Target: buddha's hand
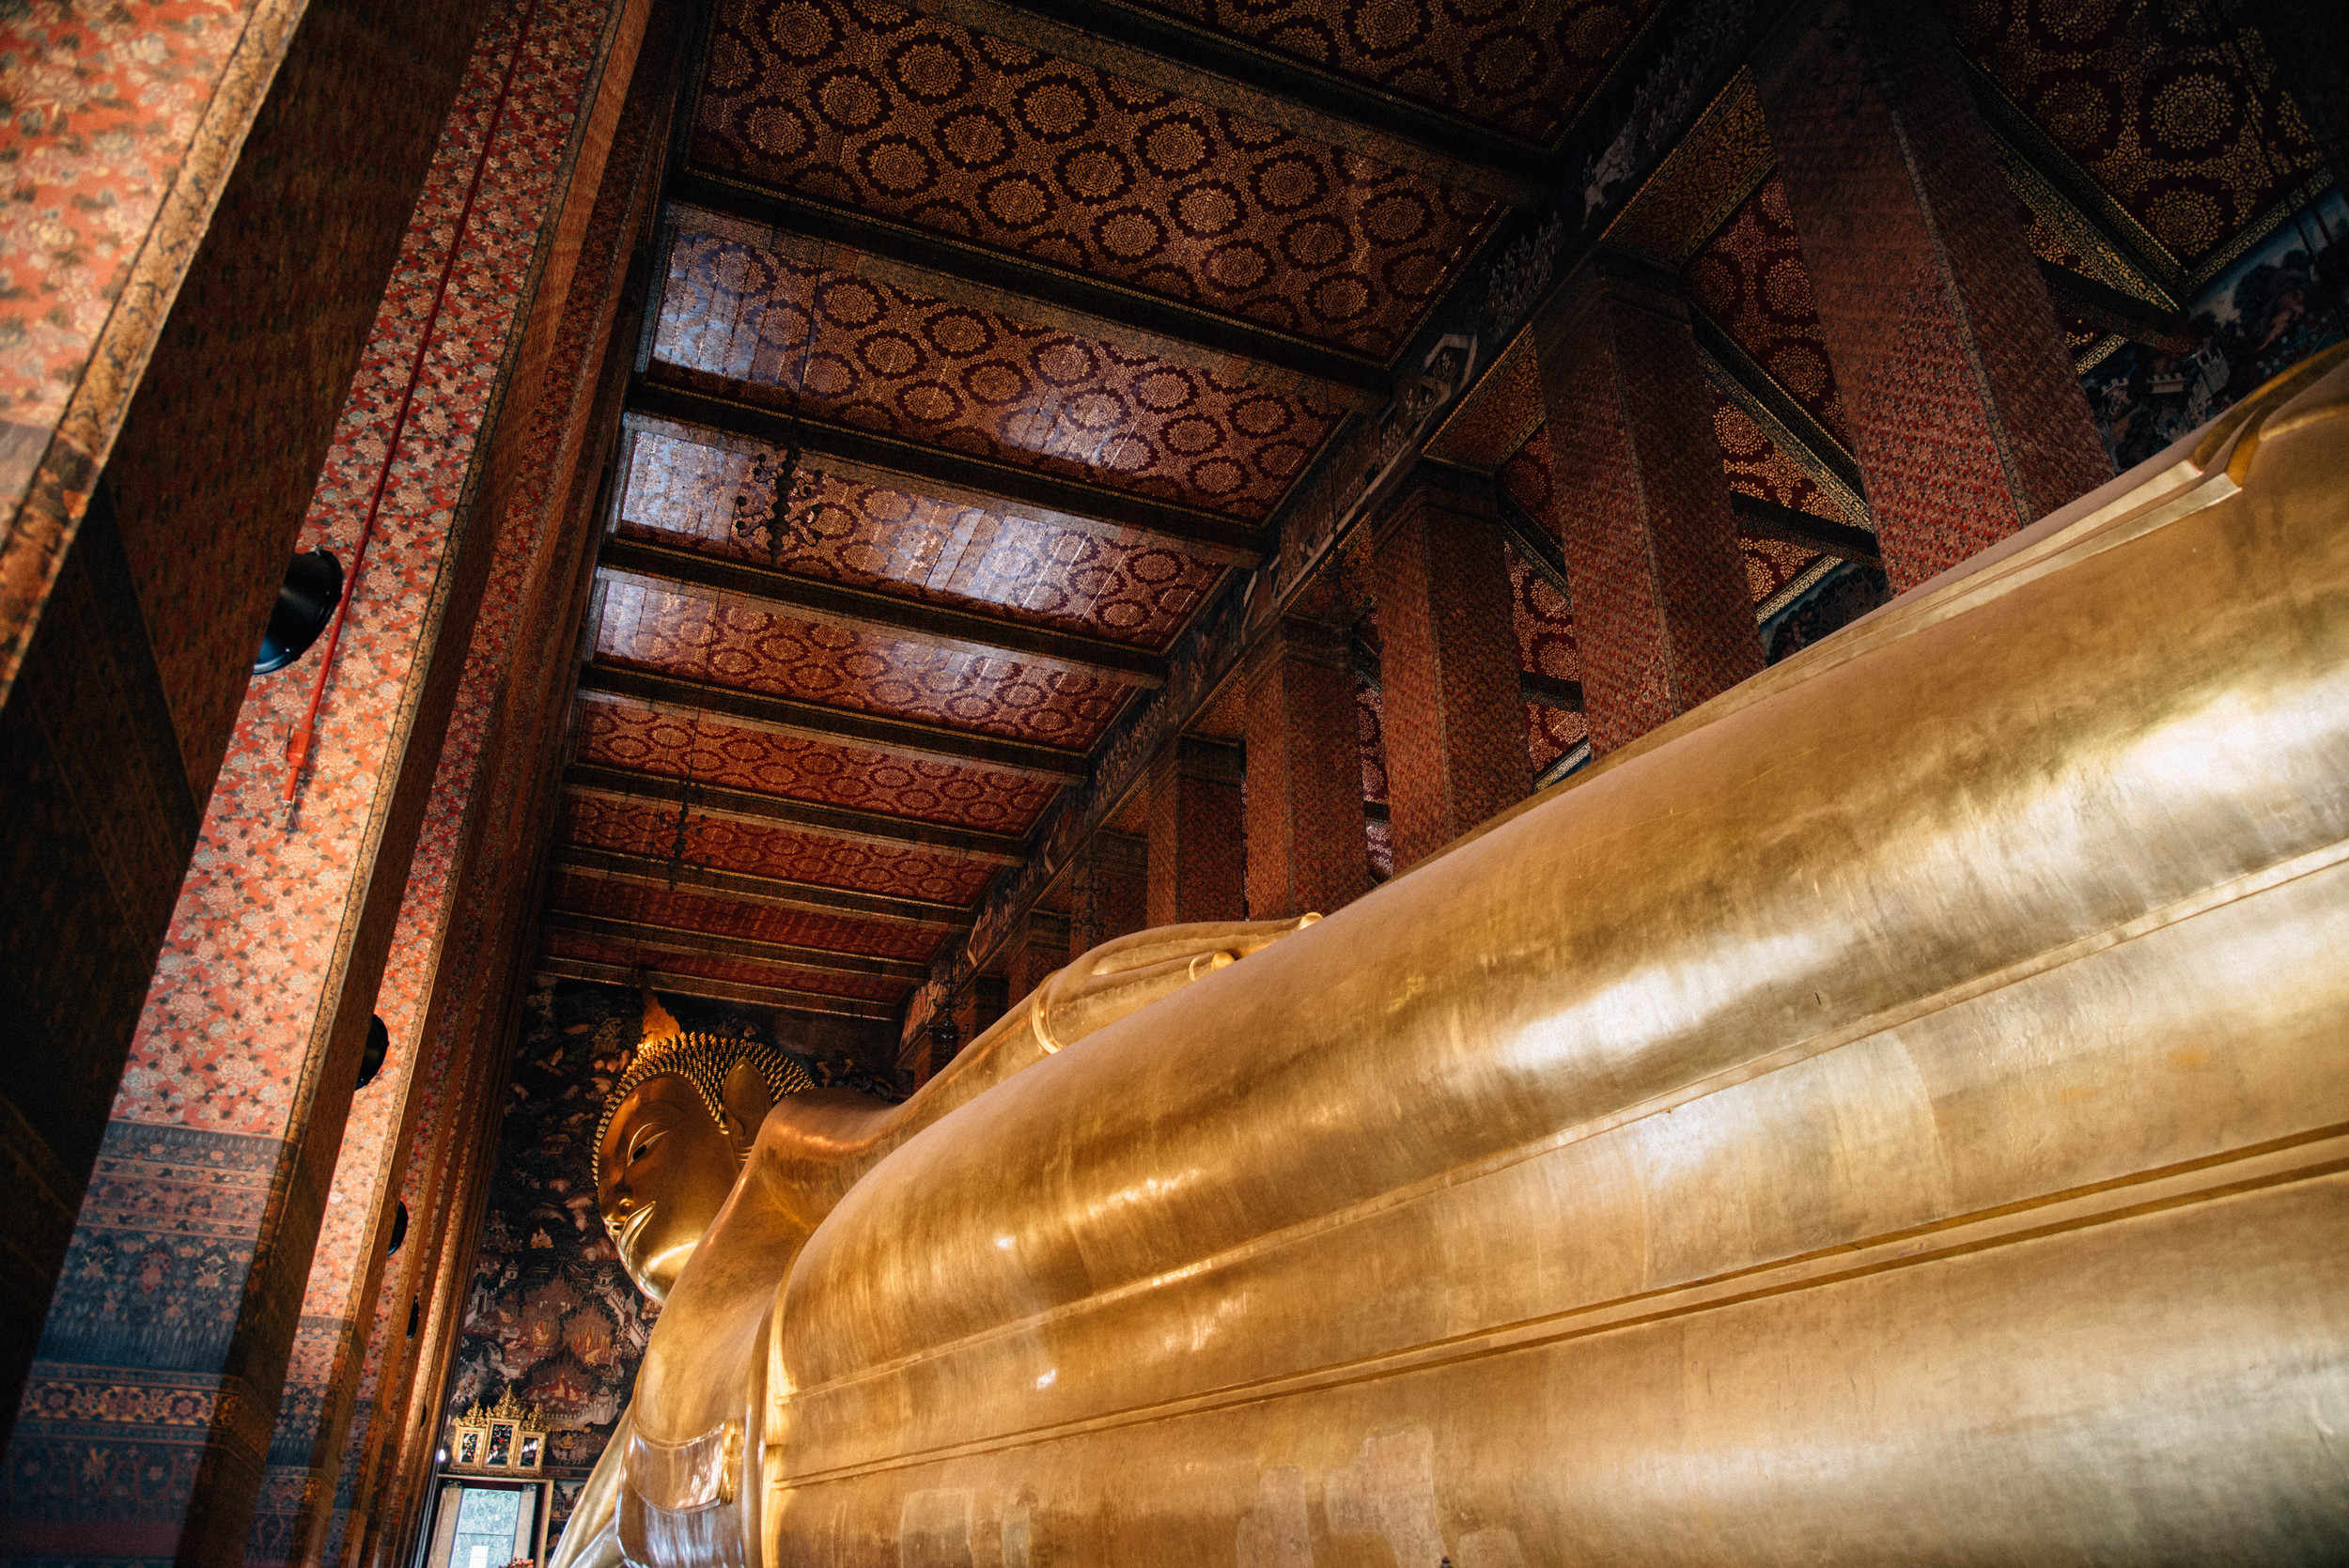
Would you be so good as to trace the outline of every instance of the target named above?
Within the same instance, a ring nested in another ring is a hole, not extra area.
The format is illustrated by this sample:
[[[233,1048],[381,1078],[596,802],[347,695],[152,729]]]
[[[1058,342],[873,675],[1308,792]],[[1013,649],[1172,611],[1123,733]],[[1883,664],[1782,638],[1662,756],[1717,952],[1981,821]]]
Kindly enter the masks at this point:
[[[1034,1001],[1034,1024],[1048,1049],[1058,1049],[1217,970],[1221,969],[1321,919],[1316,913],[1279,921],[1203,923],[1158,927],[1117,938],[1094,948],[1047,979]]]

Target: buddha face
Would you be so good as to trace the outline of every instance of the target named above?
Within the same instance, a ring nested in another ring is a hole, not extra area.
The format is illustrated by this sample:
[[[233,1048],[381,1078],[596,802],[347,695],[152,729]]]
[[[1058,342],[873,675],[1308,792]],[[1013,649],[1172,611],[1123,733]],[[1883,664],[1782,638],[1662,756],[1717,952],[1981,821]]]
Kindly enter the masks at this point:
[[[739,1170],[727,1134],[689,1079],[666,1073],[647,1079],[627,1094],[614,1115],[599,1148],[599,1209],[614,1237],[623,1266],[644,1293],[661,1302],[731,1192]]]

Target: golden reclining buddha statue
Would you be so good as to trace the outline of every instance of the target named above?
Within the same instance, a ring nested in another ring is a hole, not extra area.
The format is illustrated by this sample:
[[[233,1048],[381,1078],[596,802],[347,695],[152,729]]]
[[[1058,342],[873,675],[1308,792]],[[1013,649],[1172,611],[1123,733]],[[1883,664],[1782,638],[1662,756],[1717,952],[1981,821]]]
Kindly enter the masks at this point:
[[[663,1075],[654,1049],[624,1079],[599,1149],[599,1194],[632,1273],[665,1302],[626,1420],[556,1560],[648,1564],[1510,1568],[1546,1563],[2338,1560],[2349,1525],[2349,360],[2338,349],[2288,375],[2159,459],[1506,815],[1322,922],[1159,929],[1111,942],[1055,975],[903,1107],[793,1085],[750,1056]]]

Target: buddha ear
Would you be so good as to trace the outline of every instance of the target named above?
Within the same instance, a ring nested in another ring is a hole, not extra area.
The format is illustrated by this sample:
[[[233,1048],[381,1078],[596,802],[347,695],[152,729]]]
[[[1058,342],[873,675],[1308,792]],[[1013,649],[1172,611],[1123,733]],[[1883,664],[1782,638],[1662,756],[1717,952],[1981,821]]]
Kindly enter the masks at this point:
[[[725,1111],[726,1131],[739,1163],[745,1160],[767,1113],[774,1107],[776,1097],[752,1061],[741,1060],[730,1070],[723,1085],[722,1099]]]

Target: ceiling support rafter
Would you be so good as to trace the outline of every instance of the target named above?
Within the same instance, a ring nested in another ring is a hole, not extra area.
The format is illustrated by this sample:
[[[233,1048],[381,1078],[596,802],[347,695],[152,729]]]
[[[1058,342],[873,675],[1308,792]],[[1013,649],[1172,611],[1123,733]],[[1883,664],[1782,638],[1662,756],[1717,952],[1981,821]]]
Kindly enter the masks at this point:
[[[667,776],[592,764],[574,764],[565,772],[565,787],[571,792],[656,803],[665,808],[682,803],[691,814],[817,832],[831,837],[896,847],[915,846],[996,865],[1013,864],[1023,859],[1021,841],[1013,836],[817,803]]]
[[[541,930],[584,936],[650,951],[685,955],[718,955],[804,970],[912,982],[926,978],[926,966],[905,961],[833,950],[581,913],[555,908],[542,916]]]
[[[1520,670],[1518,676],[1518,695],[1521,701],[1553,708],[1579,713],[1584,711],[1584,691],[1579,681]],[[1351,669],[1372,688],[1380,688],[1384,679],[1380,654],[1359,637],[1348,640],[1348,651]]]
[[[686,863],[673,868],[671,862],[654,857],[574,845],[559,845],[552,859],[555,869],[581,877],[646,887],[669,887],[675,871],[675,886],[770,908],[848,918],[899,926],[935,929],[943,933],[969,929],[972,912],[958,906],[831,887]]]
[[[781,451],[796,441],[806,461],[843,477],[915,489],[941,500],[1005,509],[1041,520],[1070,520],[1140,533],[1202,561],[1252,567],[1263,558],[1260,532],[1252,524],[1220,515],[844,426],[790,415],[763,406],[642,377],[632,380],[628,398],[629,411],[745,439]]]
[[[863,999],[720,980],[664,970],[653,964],[642,970],[542,954],[533,964],[536,978],[583,980],[628,989],[646,981],[660,991],[716,1001],[745,1003],[798,1012],[893,1022],[896,1009]]]
[[[619,697],[654,710],[679,716],[707,715],[739,727],[788,737],[987,767],[1063,783],[1086,779],[1091,766],[1085,753],[999,737],[735,689],[648,671],[590,663],[581,671],[580,691]]]
[[[768,231],[770,246],[787,257],[1009,317],[1121,345],[1294,395],[1323,396],[1364,412],[1383,405],[1393,390],[1387,365],[1373,358],[1094,275],[986,248],[949,235],[691,168],[673,175],[667,188],[666,220],[679,228],[692,227],[696,210]]]
[[[1874,533],[1734,491],[1731,497],[1731,512],[1737,526],[1747,533],[1807,548],[1842,560],[1870,565],[1880,564],[1880,547]]]
[[[707,589],[800,621],[885,636],[966,653],[1043,662],[1132,686],[1153,689],[1164,684],[1165,660],[1150,651],[1107,640],[795,575],[738,558],[614,536],[605,542],[598,564],[604,568],[662,582]]]
[[[1546,148],[1350,77],[1150,6],[1106,0],[911,0],[915,9],[946,22],[1220,109],[1382,163],[1428,180],[1531,210],[1555,197]]]
[[[2184,313],[2162,308],[2042,257],[2037,264],[2058,314],[2082,317],[2094,330],[2141,343],[2171,356],[2184,357],[2201,347],[2205,336]]]

